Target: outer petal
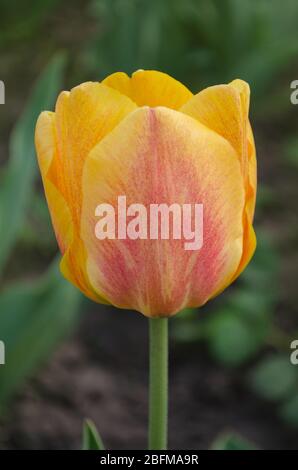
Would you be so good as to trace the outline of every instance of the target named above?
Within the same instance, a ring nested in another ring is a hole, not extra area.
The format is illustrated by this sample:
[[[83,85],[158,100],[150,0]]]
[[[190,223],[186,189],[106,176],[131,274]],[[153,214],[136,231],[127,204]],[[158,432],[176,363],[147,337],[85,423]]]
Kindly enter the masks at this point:
[[[256,244],[256,240],[252,224],[256,198],[256,156],[253,135],[248,118],[250,90],[248,84],[241,80],[235,80],[227,85],[221,85],[210,87],[200,92],[181,108],[181,111],[197,119],[211,129],[229,141],[236,151],[240,162],[246,196],[246,203],[244,208],[243,219],[244,234],[243,241],[243,255],[236,273],[233,277],[234,280],[243,270],[251,258],[255,250]]]
[[[182,84],[170,76],[164,73],[156,71],[151,71],[137,70],[130,79],[125,73],[119,72],[115,73],[107,77],[102,83],[121,92],[123,94],[129,97],[139,106],[147,105],[152,107],[159,106],[163,106],[177,110],[193,96],[191,92]]]
[[[47,177],[47,173],[55,154],[56,150],[55,119],[55,114],[51,112],[44,112],[39,116],[36,127],[35,141],[39,165],[42,177],[46,197],[57,241],[61,252],[64,253],[72,238],[72,225],[71,215],[64,198],[53,184]]]
[[[81,242],[74,229],[71,213],[64,198],[57,188],[47,176],[49,168],[57,151],[57,147],[55,127],[55,114],[50,112],[43,112],[39,117],[36,127],[35,140],[38,160],[43,182],[46,197],[57,241],[61,252],[63,256],[61,264],[61,269],[66,278],[74,284],[90,298],[96,301],[107,303],[105,299],[95,294],[89,282],[86,270],[86,257],[84,249]]]
[[[248,177],[249,185],[247,197],[247,207],[249,219],[252,223],[254,215],[256,201],[257,183],[257,170],[256,151],[253,134],[250,123],[248,122],[247,134],[248,144]]]
[[[243,271],[248,264],[252,257],[255,251],[256,247],[256,236],[252,225],[246,208],[244,215],[244,221],[243,226],[244,230],[243,245],[243,251],[241,259],[238,267],[233,277],[231,282],[233,282]]]
[[[257,175],[256,156],[256,152],[253,134],[248,117],[249,111],[249,106],[250,92],[248,84],[242,80],[236,79],[229,84],[239,93],[241,104],[241,108],[243,116],[243,132],[244,136],[243,147],[243,153],[247,151],[247,194],[246,194],[248,217],[252,223],[256,200]]]
[[[244,82],[237,80],[235,85],[218,85],[207,88],[196,95],[183,106],[180,111],[193,117],[229,141],[236,151],[240,161],[243,174],[246,175],[247,169],[247,138],[246,131],[248,111],[249,95],[249,90],[248,85]],[[242,93],[239,90],[239,82],[243,84]]]
[[[233,276],[239,264],[242,254],[244,192],[239,163],[234,149],[226,140],[191,118],[171,110],[161,107],[156,109],[144,108],[135,111],[93,149],[86,162],[83,181],[82,238],[88,252],[88,274],[94,288],[100,290],[110,302],[119,307],[135,309],[148,316],[170,316],[184,307],[202,305]],[[194,251],[185,251],[184,240],[152,240],[110,239],[98,240],[95,235],[95,226],[98,221],[94,211],[98,204],[109,203],[116,207],[119,194],[127,196],[127,207],[132,203],[142,203],[148,210],[151,203],[184,204],[202,203],[204,207],[204,239],[202,249]]]
[[[135,104],[129,99],[118,92],[98,83],[87,82],[67,92],[62,92],[58,99],[56,107],[56,118],[57,150],[49,170],[48,176],[66,200],[71,211],[74,224],[78,229],[80,220],[81,202],[81,191],[82,173],[85,160],[90,150],[128,114],[136,108]]]
[[[244,230],[243,245],[243,251],[241,260],[233,279],[234,280],[241,274],[251,259],[256,249],[256,236],[252,225],[254,214],[256,201],[257,179],[257,171],[256,152],[253,134],[248,117],[249,111],[249,105],[250,91],[246,82],[236,79],[229,84],[234,87],[240,94],[244,124],[244,147],[243,152],[247,151],[247,166],[246,193],[246,201],[243,219]]]
[[[105,304],[109,304],[108,300],[100,293],[99,289],[95,291],[89,280],[89,277],[86,270],[87,257],[85,248],[79,236],[74,232],[73,240],[67,251],[65,253],[60,263],[60,269],[65,278],[79,289],[88,297],[96,302]]]

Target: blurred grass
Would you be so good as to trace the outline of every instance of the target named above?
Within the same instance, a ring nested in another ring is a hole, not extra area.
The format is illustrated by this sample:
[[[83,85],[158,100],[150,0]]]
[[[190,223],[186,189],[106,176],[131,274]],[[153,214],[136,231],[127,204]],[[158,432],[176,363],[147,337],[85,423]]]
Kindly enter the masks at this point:
[[[59,341],[71,332],[77,318],[79,309],[80,294],[75,288],[62,278],[56,260],[45,274],[36,282],[18,282],[3,290],[0,295],[0,325],[1,339],[5,342],[6,363],[0,370],[0,413],[7,401],[27,377],[46,361]]]
[[[0,291],[0,330],[1,340],[5,343],[6,364],[0,370],[0,409],[22,382],[26,378],[47,358],[62,337],[69,332],[77,317],[80,295],[73,287],[63,280],[59,272],[57,260],[41,278],[30,282],[17,282]],[[37,171],[37,164],[34,145],[34,133],[37,117],[42,110],[51,108],[61,87],[65,66],[65,55],[57,54],[48,65],[39,78],[35,86],[23,113],[15,126],[11,135],[10,146],[10,156],[6,167],[1,176],[0,197],[0,227],[2,239],[0,247],[0,270],[3,270],[16,243],[20,237],[25,220],[26,212],[32,200],[34,192],[34,182]],[[18,263],[23,263],[21,258]]]
[[[58,4],[58,0],[28,0],[25,2],[21,2],[18,0],[1,0],[0,34],[0,41],[1,45],[6,45],[17,42],[30,39],[34,34],[40,28],[42,20],[46,18],[53,8]]]
[[[34,133],[37,118],[41,111],[47,109],[51,108],[62,85],[62,80],[65,64],[65,56],[62,54],[57,54],[46,68],[39,79],[35,87],[27,105],[22,115],[13,129],[10,140],[10,154],[8,162],[1,176],[0,197],[0,230],[2,237],[0,248],[0,273],[1,273],[23,225],[27,207],[31,201],[34,187],[33,185],[35,177],[37,173],[37,167],[34,142]]]
[[[288,110],[288,100],[283,91],[276,90],[276,85],[281,78],[281,74],[291,66],[298,53],[298,33],[296,25],[296,19],[298,15],[298,4],[296,0],[286,0],[285,4],[277,0],[190,0],[182,2],[178,0],[167,1],[159,0],[92,0],[90,8],[91,12],[98,22],[98,28],[85,51],[85,64],[97,73],[101,71],[100,77],[118,70],[130,73],[140,68],[163,70],[187,84],[195,91],[214,84],[228,82],[236,78],[241,78],[247,81],[251,86],[254,98],[254,111],[264,115],[264,106],[271,110],[281,109],[282,104]]]

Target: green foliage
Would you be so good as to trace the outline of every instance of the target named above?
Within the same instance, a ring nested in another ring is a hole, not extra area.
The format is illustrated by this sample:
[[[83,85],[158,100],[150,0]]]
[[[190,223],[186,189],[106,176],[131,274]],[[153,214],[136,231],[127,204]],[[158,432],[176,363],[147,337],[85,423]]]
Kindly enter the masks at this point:
[[[26,211],[31,199],[33,192],[33,184],[37,171],[37,166],[34,142],[34,133],[37,117],[42,110],[51,108],[59,90],[61,89],[62,79],[65,63],[65,59],[64,55],[58,54],[52,60],[46,68],[37,82],[23,114],[17,123],[12,133],[10,143],[10,156],[8,164],[1,179],[0,192],[0,231],[1,235],[0,256],[0,274],[3,269],[6,262],[13,247],[16,242],[25,219]]]
[[[298,395],[297,393],[283,403],[282,404],[279,410],[279,414],[282,419],[287,423],[296,428],[298,428]],[[297,391],[297,386],[296,389]]]
[[[5,345],[6,358],[5,365],[0,367],[0,407],[2,408],[8,399],[28,376],[47,359],[49,354],[65,334],[71,331],[77,317],[80,297],[79,292],[67,282],[62,279],[56,261],[49,270],[38,282],[22,283],[16,283],[2,291],[0,298],[0,325],[1,339]]]
[[[56,261],[48,272],[38,281],[27,283],[22,282],[11,285],[0,293],[0,330],[1,340],[5,343],[6,363],[0,370],[0,409],[20,385],[48,356],[58,342],[73,326],[77,317],[80,298],[80,294],[62,278]],[[34,180],[37,172],[37,165],[34,144],[34,131],[37,117],[42,110],[51,108],[58,92],[61,88],[65,59],[63,55],[57,54],[46,68],[38,80],[24,112],[13,130],[10,143],[10,156],[8,164],[1,176],[0,197],[0,229],[1,235],[0,258],[0,271],[3,269],[24,225],[27,210],[32,200]]]
[[[95,425],[92,421],[88,420],[86,420],[84,424],[83,431],[83,450],[104,450],[104,446],[101,438],[97,430]]]
[[[227,310],[223,310],[212,316],[208,324],[208,344],[211,354],[218,360],[224,364],[230,366],[236,366],[241,364],[250,358],[258,349],[262,345],[264,338],[264,333],[267,331],[259,325],[257,330],[255,327],[257,322],[249,322],[245,317],[235,310],[231,309],[231,311]]]
[[[227,451],[235,450],[239,451],[240,450],[256,450],[256,447],[241,437],[234,433],[224,433],[217,437],[211,447],[212,450],[229,450]]]
[[[18,247],[22,246],[29,251],[33,250],[38,254],[42,253],[47,254],[54,252],[57,248],[57,244],[54,232],[52,226],[48,207],[43,193],[39,192],[34,192],[30,201],[30,208],[27,212],[25,221],[20,234],[19,233]]]
[[[175,33],[180,37],[175,40],[173,32],[171,36],[173,49],[168,48],[164,49],[165,22],[168,18],[170,13],[174,14],[173,8],[174,2],[167,2],[155,0],[148,2],[141,0],[94,0],[91,4],[91,11],[98,20],[99,29],[92,43],[92,48],[88,46],[89,52],[88,57],[94,69],[101,70],[106,74],[116,70],[123,70],[130,73],[139,68],[161,68],[165,70],[175,64],[174,56],[175,46],[182,39],[178,28],[175,28]]]
[[[298,396],[297,392],[298,386],[298,369],[290,361],[289,354],[279,353],[280,352],[270,355],[257,364],[250,375],[250,385],[254,392],[262,398],[276,404],[276,409],[278,414],[283,421],[292,426],[298,428]]]
[[[191,86],[194,91],[211,84],[227,82],[237,77],[247,80],[251,85],[255,98],[254,107],[258,106],[260,112],[264,110],[264,101],[268,106],[280,109],[281,103],[290,101],[279,98],[281,93],[272,89],[272,84],[291,63],[298,53],[298,34],[296,26],[298,7],[296,0],[287,0],[282,4],[277,0],[206,0],[170,1],[162,0],[93,0],[91,11],[98,21],[98,30],[86,52],[87,64],[98,74],[98,69],[105,75],[120,69],[129,73],[140,68],[159,69],[167,72]]]
[[[263,183],[262,184],[258,186],[258,193],[257,197],[258,201],[257,203],[258,207],[258,213],[259,217],[262,217],[266,215],[266,213],[267,209],[271,209],[274,207],[278,207],[280,206],[280,202],[278,194],[274,191],[274,188],[270,186]]]
[[[296,388],[298,384],[298,372],[289,360],[289,355],[278,354],[267,357],[257,364],[251,375],[251,383],[253,390],[263,398],[272,401],[278,401],[289,397]]]
[[[21,2],[18,0],[1,0],[0,34],[0,46],[4,46],[12,41],[22,40],[31,36],[40,25],[41,22],[51,10],[58,2],[58,0],[26,0],[26,2]]]
[[[288,139],[284,145],[284,153],[287,163],[293,168],[298,169],[298,139],[296,135]]]

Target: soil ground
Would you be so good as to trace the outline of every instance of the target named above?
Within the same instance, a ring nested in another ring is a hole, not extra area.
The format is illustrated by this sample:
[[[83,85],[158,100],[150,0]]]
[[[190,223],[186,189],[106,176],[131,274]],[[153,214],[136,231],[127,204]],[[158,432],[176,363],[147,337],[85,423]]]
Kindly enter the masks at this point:
[[[95,308],[90,305],[90,311],[86,312],[74,335],[65,342],[39,374],[31,380],[11,405],[7,419],[0,428],[0,448],[13,449],[80,449],[82,424],[85,417],[92,417],[101,433],[108,449],[141,449],[146,447],[147,405],[147,377],[148,365],[147,344],[148,340],[146,319],[134,312],[118,311],[108,307]],[[173,449],[207,449],[220,432],[233,430],[262,449],[297,449],[298,432],[287,428],[275,417],[272,407],[256,398],[245,384],[245,370],[230,371],[213,363],[201,345],[182,347],[171,340],[170,366],[169,447]]]

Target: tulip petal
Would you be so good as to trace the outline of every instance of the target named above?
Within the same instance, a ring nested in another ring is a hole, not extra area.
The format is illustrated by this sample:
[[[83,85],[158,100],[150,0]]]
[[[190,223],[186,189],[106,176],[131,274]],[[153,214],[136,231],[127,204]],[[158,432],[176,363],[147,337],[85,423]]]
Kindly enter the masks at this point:
[[[240,161],[243,176],[249,201],[249,211],[252,219],[255,205],[256,187],[256,160],[255,147],[251,127],[248,119],[250,91],[247,83],[238,79],[227,85],[219,85],[210,87],[202,91],[189,100],[185,105],[181,107],[180,111],[193,117],[229,141],[236,151]]]
[[[56,118],[57,150],[47,175],[66,200],[71,211],[74,224],[78,229],[80,220],[81,202],[81,185],[83,168],[86,157],[92,148],[107,134],[128,114],[136,108],[135,104],[128,98],[106,86],[98,83],[87,82],[73,89],[69,92],[62,92],[58,99],[56,107]]]
[[[70,211],[64,198],[57,188],[48,177],[48,171],[57,150],[56,139],[55,118],[55,114],[50,112],[42,112],[38,119],[36,127],[35,139],[38,161],[43,181],[44,188],[53,226],[58,244],[63,257],[61,263],[61,270],[65,277],[89,297],[94,300],[103,303],[108,303],[103,297],[99,297],[97,292],[96,295],[89,282],[86,270],[86,256],[80,240],[75,232]]]
[[[250,222],[252,223],[254,215],[255,207],[256,203],[257,181],[257,168],[256,151],[254,139],[253,134],[250,123],[248,122],[247,132],[248,146],[248,176],[249,186],[247,192],[247,209]]]
[[[239,162],[235,151],[228,141],[195,120],[181,113],[161,107],[153,108],[144,107],[132,113],[91,151],[86,161],[83,179],[83,199],[81,229],[81,238],[88,254],[87,267],[89,278],[95,290],[100,291],[113,304],[121,308],[132,308],[148,316],[170,316],[183,308],[203,305],[217,291],[230,282],[239,265],[242,255],[243,225],[242,221],[245,197]],[[185,250],[184,239],[155,240],[151,239],[108,239],[98,240],[95,235],[95,226],[99,219],[95,215],[95,208],[102,203],[108,203],[117,209],[117,202],[120,195],[126,195],[128,206],[133,203],[141,203],[149,210],[149,204],[203,204],[204,217],[203,246],[197,250]]]
[[[244,182],[246,190],[246,202],[243,215],[244,236],[243,241],[243,253],[241,261],[237,270],[237,274],[233,276],[233,280],[241,273],[251,258],[254,252],[256,244],[255,236],[252,225],[256,200],[256,153],[253,135],[248,118],[250,91],[247,83],[237,79],[226,85],[219,85],[207,88],[196,95],[179,110],[197,119],[205,125],[229,141],[236,151],[240,162]]]
[[[244,229],[243,246],[243,250],[241,259],[238,267],[236,272],[231,280],[233,281],[240,275],[248,264],[252,257],[255,251],[256,247],[256,237],[255,232],[250,220],[250,217],[246,209],[244,217]]]
[[[55,114],[50,112],[42,112],[37,121],[35,136],[35,141],[39,165],[42,177],[46,197],[56,237],[60,250],[63,254],[67,248],[72,238],[72,225],[71,215],[64,198],[53,184],[47,177],[47,173],[55,154],[56,150],[55,123]]]
[[[87,297],[96,302],[105,304],[109,304],[109,302],[103,295],[99,293],[99,290],[95,291],[90,283],[88,275],[86,271],[86,263],[87,259],[85,247],[80,238],[74,232],[74,237],[72,242],[68,249],[65,253],[60,263],[60,269],[64,277],[76,287],[82,291]]]
[[[243,174],[247,172],[247,143],[246,128],[248,112],[249,94],[249,88],[247,84],[239,80],[234,80],[235,84],[213,86],[205,89],[189,100],[185,105],[181,107],[180,111],[188,115],[193,117],[229,141],[236,151],[239,157]]]
[[[249,219],[252,223],[256,200],[257,172],[256,161],[256,152],[253,134],[248,117],[249,111],[249,106],[250,92],[248,84],[241,80],[237,79],[229,83],[240,95],[242,114],[243,112],[243,127],[244,139],[243,148],[247,153],[247,163],[248,169],[247,180],[247,193],[246,197],[247,201],[247,208]]]
[[[145,105],[153,107],[158,106],[163,106],[177,110],[193,96],[191,92],[181,83],[170,76],[164,73],[157,71],[143,70],[139,70],[133,73],[131,78],[123,72],[117,72],[107,77],[102,83],[118,91],[132,99],[140,107]]]

